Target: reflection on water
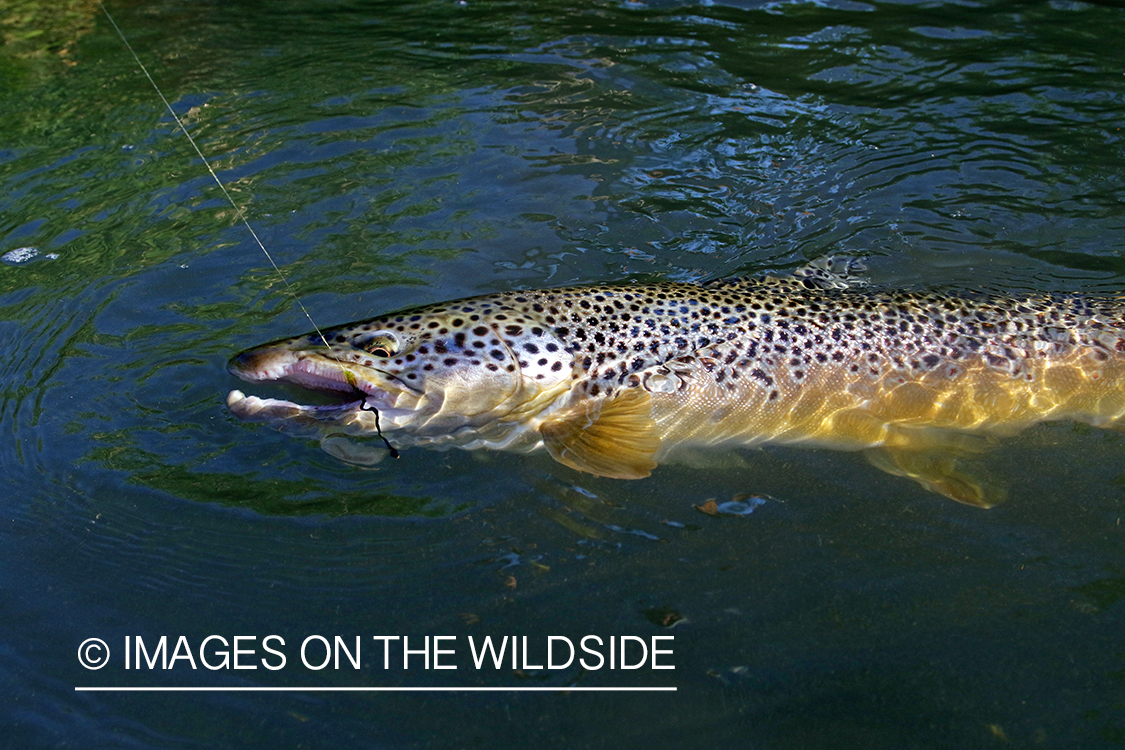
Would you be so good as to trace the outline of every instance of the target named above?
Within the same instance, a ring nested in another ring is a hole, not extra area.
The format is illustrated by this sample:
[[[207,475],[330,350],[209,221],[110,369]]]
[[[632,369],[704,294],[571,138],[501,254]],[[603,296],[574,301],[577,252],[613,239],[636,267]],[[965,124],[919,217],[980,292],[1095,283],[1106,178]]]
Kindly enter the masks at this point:
[[[98,16],[58,64],[0,54],[0,254],[34,246],[38,259],[0,266],[1,425],[12,438],[0,452],[6,487],[0,572],[0,684],[12,743],[237,748],[265,738],[280,746],[525,744],[596,747],[631,736],[652,746],[709,744],[979,746],[993,742],[1119,748],[1123,745],[1121,436],[1054,423],[1002,444],[989,466],[1011,483],[1011,501],[985,513],[943,502],[846,454],[774,449],[661,468],[650,481],[616,482],[574,474],[545,457],[411,451],[368,470],[345,466],[309,443],[236,422],[223,409],[232,352],[310,327],[106,23]],[[865,257],[876,284],[1115,292],[1125,286],[1121,119],[1125,89],[1121,10],[1108,4],[726,3],[293,3],[110,4],[110,8],[318,323],[328,325],[417,304],[496,290],[620,279],[691,279],[791,269],[827,253]],[[84,637],[267,634],[675,634],[675,674],[423,672],[88,674],[73,659]],[[138,684],[149,678],[177,684],[512,685],[677,684],[675,696],[143,695],[74,694],[75,684]],[[747,496],[768,498],[751,512],[708,514],[699,507],[743,508]]]

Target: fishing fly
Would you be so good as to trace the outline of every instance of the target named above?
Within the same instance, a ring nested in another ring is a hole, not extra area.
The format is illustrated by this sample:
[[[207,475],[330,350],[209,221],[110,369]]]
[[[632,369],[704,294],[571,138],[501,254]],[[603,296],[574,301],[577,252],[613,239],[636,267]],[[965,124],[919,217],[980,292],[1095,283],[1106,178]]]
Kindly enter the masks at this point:
[[[359,388],[353,373],[342,365],[337,358],[337,363],[340,367],[345,377],[345,381],[352,389],[355,395],[359,397],[360,401],[360,411],[366,411],[373,412],[375,419],[375,426],[377,435],[383,442],[388,450],[391,457],[396,459],[399,457],[399,453],[382,433],[380,423],[380,414],[378,409],[368,403],[368,394],[363,391]]]
[[[382,440],[389,452],[390,457],[395,459],[399,458],[399,453],[382,433],[380,425],[380,415],[379,410],[375,407],[370,405],[367,400],[367,395],[357,388],[357,395],[361,395],[362,399],[360,409],[363,411],[369,411],[374,413],[375,425],[377,436]]]
[[[347,381],[362,398],[361,410],[373,412],[375,416],[375,425],[378,437],[382,439],[392,458],[399,458],[399,453],[381,432],[378,409],[367,402],[367,395],[358,388],[351,373],[344,367],[342,362],[331,352],[331,348],[325,336],[247,219],[243,210],[235,201],[186,127],[106,7],[99,0],[98,5],[142,72],[154,89],[178,127],[185,136],[237,215],[267,259],[286,291],[309,321],[320,340],[329,351],[329,356],[334,360],[344,373]]]

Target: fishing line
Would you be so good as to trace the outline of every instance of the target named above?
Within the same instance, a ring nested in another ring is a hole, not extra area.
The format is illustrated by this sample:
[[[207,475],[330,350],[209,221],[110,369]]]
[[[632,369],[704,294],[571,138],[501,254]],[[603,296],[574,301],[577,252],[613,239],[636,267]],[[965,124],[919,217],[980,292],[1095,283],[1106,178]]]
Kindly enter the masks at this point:
[[[366,402],[367,395],[354,384],[354,376],[334,354],[324,334],[316,323],[247,219],[241,207],[237,204],[168,100],[104,4],[99,0],[97,4],[159,97],[179,128],[183,133],[234,210],[239,219],[249,232],[282,283],[287,294],[293,299],[333,358],[344,373],[347,380],[363,397],[361,410],[374,412],[376,431],[389,450],[392,457],[397,458],[399,454],[382,434],[379,424],[379,410]]]

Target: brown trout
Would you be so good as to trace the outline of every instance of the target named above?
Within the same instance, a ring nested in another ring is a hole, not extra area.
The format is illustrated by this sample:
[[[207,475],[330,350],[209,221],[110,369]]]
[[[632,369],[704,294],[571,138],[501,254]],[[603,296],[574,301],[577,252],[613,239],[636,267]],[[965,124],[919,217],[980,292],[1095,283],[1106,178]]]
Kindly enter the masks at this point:
[[[492,294],[411,309],[276,342],[245,351],[231,359],[230,372],[249,382],[279,381],[339,397],[335,403],[305,405],[230,392],[227,406],[240,418],[345,435],[384,435],[400,446],[528,451],[542,449],[570,468],[605,477],[635,479],[648,476],[661,461],[682,447],[796,444],[866,452],[875,465],[960,502],[986,507],[1001,499],[1002,492],[972,476],[962,460],[986,442],[979,435],[1009,435],[1040,421],[1068,419],[1103,427],[1120,427],[1125,409],[1125,301],[1120,297],[881,291],[817,270],[785,278],[763,277],[710,282],[588,286]]]

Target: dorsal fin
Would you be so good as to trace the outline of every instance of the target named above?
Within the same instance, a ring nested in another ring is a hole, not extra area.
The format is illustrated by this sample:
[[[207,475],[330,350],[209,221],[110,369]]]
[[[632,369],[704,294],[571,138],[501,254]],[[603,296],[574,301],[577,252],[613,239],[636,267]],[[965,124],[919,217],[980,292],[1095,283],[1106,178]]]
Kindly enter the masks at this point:
[[[577,470],[609,478],[637,479],[649,476],[657,464],[654,457],[661,444],[651,413],[651,395],[642,389],[626,389],[613,397],[595,400],[588,399],[568,408],[546,420],[539,428],[548,451],[555,460]]]
[[[859,273],[867,270],[866,266],[861,259],[842,256],[822,256],[793,271],[793,278],[802,279],[819,288],[828,289],[843,289],[869,286],[869,280]]]
[[[709,288],[740,289],[750,290],[754,288],[771,287],[785,287],[797,290],[814,288],[819,289],[848,289],[868,286],[870,281],[865,277],[858,274],[867,269],[861,259],[838,256],[826,256],[812,261],[794,271],[791,276],[779,277],[770,275],[719,279],[706,282],[702,285]]]

